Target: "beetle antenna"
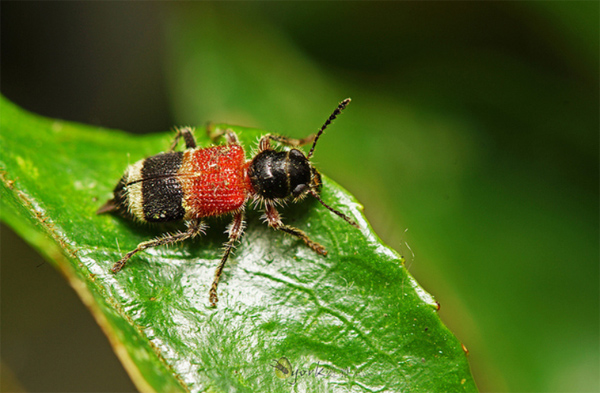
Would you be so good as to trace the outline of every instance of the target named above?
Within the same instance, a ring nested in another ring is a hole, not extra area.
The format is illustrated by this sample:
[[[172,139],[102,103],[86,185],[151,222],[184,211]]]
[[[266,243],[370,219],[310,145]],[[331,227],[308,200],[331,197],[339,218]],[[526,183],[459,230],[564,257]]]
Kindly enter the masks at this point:
[[[360,229],[359,225],[354,221],[350,218],[341,212],[331,207],[324,202],[316,191],[310,188],[309,193],[313,196],[325,207],[333,213],[337,215],[353,226]]]
[[[323,132],[331,123],[345,108],[349,104],[351,100],[349,97],[341,102],[338,106],[330,116],[317,133],[314,139],[313,144],[309,153],[307,157],[309,159],[311,158],[314,152],[316,144],[320,136]]]

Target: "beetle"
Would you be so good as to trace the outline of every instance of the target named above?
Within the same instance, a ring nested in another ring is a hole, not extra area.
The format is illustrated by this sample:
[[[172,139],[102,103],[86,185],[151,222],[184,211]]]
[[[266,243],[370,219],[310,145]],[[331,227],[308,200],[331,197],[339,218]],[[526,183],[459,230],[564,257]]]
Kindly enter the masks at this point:
[[[192,128],[179,128],[169,151],[139,161],[129,166],[113,190],[113,198],[109,200],[98,210],[97,214],[114,213],[141,223],[160,223],[183,220],[188,228],[183,232],[169,233],[155,239],[140,243],[135,249],[127,253],[111,267],[113,273],[119,272],[134,254],[152,247],[169,245],[195,237],[203,233],[207,227],[204,222],[205,218],[231,214],[233,219],[227,230],[228,238],[209,293],[209,303],[214,308],[218,301],[217,288],[223,269],[235,244],[244,233],[244,212],[247,202],[252,200],[263,206],[267,223],[271,227],[296,237],[317,253],[324,256],[328,253],[323,246],[312,240],[301,230],[283,223],[275,205],[288,201],[296,202],[309,195],[317,199],[323,206],[356,228],[358,224],[346,215],[326,204],[319,195],[322,184],[320,175],[310,161],[319,138],[325,130],[350,102],[349,98],[340,103],[316,134],[299,140],[269,133],[260,138],[257,152],[250,160],[246,160],[244,150],[234,132],[229,129],[206,129],[213,143],[224,136],[227,144],[208,147],[197,147]],[[311,142],[312,146],[307,156],[296,148]],[[271,141],[291,148],[286,150],[276,150],[271,147]],[[181,137],[186,145],[185,151],[174,151]]]

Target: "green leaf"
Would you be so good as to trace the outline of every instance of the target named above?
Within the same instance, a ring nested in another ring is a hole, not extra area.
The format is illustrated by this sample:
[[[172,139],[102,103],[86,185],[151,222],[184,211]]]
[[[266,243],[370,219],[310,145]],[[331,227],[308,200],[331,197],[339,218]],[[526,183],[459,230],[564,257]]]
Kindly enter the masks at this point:
[[[250,208],[246,233],[226,267],[220,283],[218,308],[208,308],[208,292],[226,237],[227,218],[208,220],[207,235],[176,247],[150,249],[135,256],[121,272],[113,276],[109,270],[114,261],[143,241],[180,228],[141,226],[115,216],[94,214],[105,201],[128,164],[167,149],[174,135],[170,133],[140,137],[114,131],[39,117],[23,111],[2,97],[0,131],[2,191],[1,218],[49,259],[65,276],[99,323],[140,391],[268,391],[272,392],[307,391],[477,391],[461,344],[439,320],[436,301],[416,283],[404,267],[402,257],[381,243],[361,214],[362,206],[338,185],[324,176],[323,201],[355,218],[362,229],[355,229],[312,199],[281,208],[286,223],[298,227],[329,250],[326,258],[318,255],[295,239],[269,229],[261,220],[261,212]],[[233,126],[249,155],[264,131]],[[196,136],[201,146],[210,144],[201,129]]]

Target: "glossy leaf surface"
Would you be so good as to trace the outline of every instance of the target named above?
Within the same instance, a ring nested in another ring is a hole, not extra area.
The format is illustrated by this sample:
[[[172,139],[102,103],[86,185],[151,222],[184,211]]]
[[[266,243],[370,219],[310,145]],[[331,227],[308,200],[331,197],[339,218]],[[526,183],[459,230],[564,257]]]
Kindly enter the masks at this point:
[[[295,239],[269,229],[261,220],[261,211],[252,208],[248,210],[246,234],[225,269],[219,289],[220,301],[216,309],[208,307],[208,292],[219,257],[229,218],[208,220],[207,235],[179,246],[152,249],[135,256],[121,273],[114,275],[108,271],[113,262],[140,242],[181,227],[144,227],[110,215],[97,216],[95,212],[107,198],[127,165],[167,149],[174,135],[170,133],[142,137],[34,116],[2,98],[0,132],[2,183],[2,218],[62,271],[98,321],[139,389],[145,391],[355,391],[477,391],[461,344],[438,319],[435,300],[410,277],[397,253],[383,245],[363,217],[360,204],[342,188],[324,176],[323,200],[356,219],[362,229],[355,229],[311,199],[281,208],[285,222],[301,229],[328,249],[327,257],[319,256]],[[263,131],[232,126],[250,154]],[[196,138],[201,146],[210,144],[200,129]]]

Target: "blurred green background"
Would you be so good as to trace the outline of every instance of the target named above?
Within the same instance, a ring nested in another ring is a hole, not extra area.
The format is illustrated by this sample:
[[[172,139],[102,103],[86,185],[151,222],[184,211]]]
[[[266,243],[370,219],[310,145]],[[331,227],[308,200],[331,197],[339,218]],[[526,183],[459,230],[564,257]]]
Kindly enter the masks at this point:
[[[252,126],[297,137],[316,131],[342,98],[352,97],[353,103],[320,140],[314,160],[319,169],[348,189],[365,205],[365,213],[382,239],[406,257],[408,269],[441,304],[440,316],[469,350],[472,370],[481,391],[599,391],[599,355],[599,2],[255,2],[251,3],[1,2],[1,93],[24,108],[43,115],[136,132],[162,132],[176,125],[201,125],[210,120]],[[130,391],[134,389],[93,320],[57,272],[44,262],[6,227],[1,228],[2,391]]]

